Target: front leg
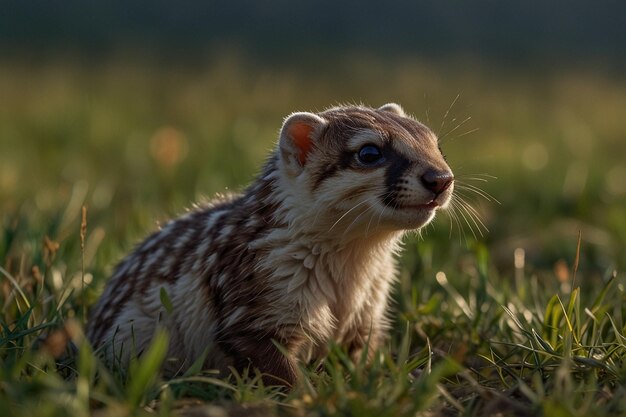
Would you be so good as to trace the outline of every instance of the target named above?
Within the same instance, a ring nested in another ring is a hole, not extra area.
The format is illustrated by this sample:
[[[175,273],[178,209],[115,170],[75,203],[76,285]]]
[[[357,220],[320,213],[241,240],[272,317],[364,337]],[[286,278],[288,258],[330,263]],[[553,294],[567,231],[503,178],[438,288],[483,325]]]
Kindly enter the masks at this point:
[[[346,339],[346,346],[350,357],[355,364],[361,363],[364,350],[366,349],[366,353],[365,362],[368,364],[372,362],[374,357],[381,345],[386,339],[390,325],[389,320],[386,314],[390,287],[393,277],[393,268],[382,272],[383,279],[374,281],[369,291],[369,297],[361,308],[356,314],[351,336]],[[388,262],[393,263],[391,259]]]
[[[370,364],[374,358],[374,356],[379,347],[383,337],[383,332],[379,326],[374,324],[370,327],[362,325],[357,328],[352,339],[347,346],[348,354],[353,363],[358,364],[363,360],[364,351],[366,350],[365,364]]]
[[[233,357],[233,364],[235,369],[240,372],[248,368],[255,369],[261,372],[264,385],[281,385],[293,388],[298,378],[297,373],[297,360],[295,359],[294,346],[279,339],[276,335],[269,335],[265,332],[255,331],[249,331],[227,337],[222,337],[221,347],[225,352]],[[275,341],[284,346],[285,354],[275,345]]]

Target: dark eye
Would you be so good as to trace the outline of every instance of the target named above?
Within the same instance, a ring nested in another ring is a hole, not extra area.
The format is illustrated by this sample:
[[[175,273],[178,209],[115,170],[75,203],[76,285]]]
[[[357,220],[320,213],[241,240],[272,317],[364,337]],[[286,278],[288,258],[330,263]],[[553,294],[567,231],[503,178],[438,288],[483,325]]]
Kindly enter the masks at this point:
[[[381,150],[377,146],[373,145],[365,145],[359,150],[358,155],[358,159],[362,164],[367,165],[373,165],[383,160],[383,156]]]

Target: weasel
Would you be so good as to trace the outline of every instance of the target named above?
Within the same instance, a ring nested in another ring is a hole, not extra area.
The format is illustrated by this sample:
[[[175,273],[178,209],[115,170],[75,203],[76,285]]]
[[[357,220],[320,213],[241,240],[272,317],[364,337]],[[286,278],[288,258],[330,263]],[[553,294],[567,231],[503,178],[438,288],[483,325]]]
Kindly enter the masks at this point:
[[[284,119],[277,145],[254,182],[240,195],[220,197],[170,222],[143,241],[117,267],[91,314],[86,335],[93,344],[106,352],[107,357],[125,361],[147,348],[158,325],[169,330],[168,372],[182,372],[203,355],[205,368],[244,370],[248,365],[261,372],[266,383],[292,385],[298,380],[297,364],[324,358],[329,340],[338,343],[356,361],[367,347],[370,357],[382,341],[389,326],[388,300],[396,270],[394,258],[404,232],[419,229],[431,221],[438,209],[447,207],[454,189],[454,178],[438,144],[437,136],[426,126],[406,114],[400,106],[392,102],[377,109],[360,106],[338,106],[319,113],[297,112]],[[162,291],[166,292],[171,308],[164,307]]]

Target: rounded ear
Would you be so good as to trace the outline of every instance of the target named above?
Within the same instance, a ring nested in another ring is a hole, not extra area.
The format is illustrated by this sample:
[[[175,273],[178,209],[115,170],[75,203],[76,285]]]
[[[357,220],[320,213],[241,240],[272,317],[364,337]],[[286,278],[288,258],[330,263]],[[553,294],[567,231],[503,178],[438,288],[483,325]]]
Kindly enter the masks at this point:
[[[289,173],[294,176],[301,173],[306,163],[307,158],[313,147],[313,145],[327,122],[322,118],[312,113],[304,112],[300,112],[292,114],[286,118],[281,129],[279,143],[281,157]]]
[[[400,116],[406,116],[406,115],[403,109],[399,104],[393,103],[388,103],[378,108],[379,111],[385,111],[394,113]]]

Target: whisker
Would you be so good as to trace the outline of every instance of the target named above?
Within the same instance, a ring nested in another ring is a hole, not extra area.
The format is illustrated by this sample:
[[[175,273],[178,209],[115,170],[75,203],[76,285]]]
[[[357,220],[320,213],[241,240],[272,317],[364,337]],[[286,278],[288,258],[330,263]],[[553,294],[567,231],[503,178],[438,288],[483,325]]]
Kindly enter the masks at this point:
[[[450,233],[449,237],[451,238],[452,237],[453,225],[453,221],[455,222],[459,231],[459,240],[461,240],[461,228],[458,216],[456,213],[456,209],[455,202],[451,200],[451,205],[450,209],[446,212],[448,215],[450,219]]]
[[[501,202],[494,196],[488,192],[481,188],[475,185],[461,180],[457,180],[456,190],[459,194],[464,195],[463,191],[471,193],[479,196],[483,198],[489,202],[494,202],[501,205]],[[487,182],[487,179],[478,177],[471,177],[471,179],[482,182]]]
[[[487,183],[488,181],[489,180],[485,178],[471,177],[455,177],[455,180],[457,180],[457,182],[461,180],[466,180],[482,182]]]
[[[454,138],[460,138],[464,136],[468,135],[477,131],[481,129],[479,128],[475,128],[470,130],[466,132],[465,132],[453,137]]]
[[[455,127],[442,135],[439,139],[439,141],[440,141],[447,136],[457,130],[461,127],[467,122],[473,118],[470,116],[469,116],[461,122]]]
[[[463,208],[465,206],[459,205],[459,212],[458,212],[465,222],[469,228],[475,240],[476,238],[477,240],[477,236],[472,226],[472,225],[468,219],[469,213],[468,214],[466,210],[463,210]],[[479,232],[481,235],[482,238],[482,232],[481,234],[479,229]],[[459,200],[456,202],[460,204]]]
[[[439,131],[443,131],[446,119],[449,113],[452,109],[455,104],[460,97],[460,93],[459,93],[452,102],[447,110],[444,115],[443,118]],[[441,140],[441,139],[442,138],[438,139]]]
[[[342,235],[343,238],[350,230],[353,225],[358,221],[360,217],[367,213],[371,211],[373,214],[373,206],[369,206],[368,208],[357,216],[355,218],[345,229]]]
[[[372,210],[372,215],[370,219],[366,228],[366,236],[369,232],[369,229],[372,222],[375,216],[375,214]],[[383,209],[379,215],[379,219],[376,227],[378,227],[380,220],[380,218],[384,212],[384,211],[386,208],[386,206],[383,206]],[[388,195],[392,193],[386,193],[385,197],[383,197],[383,199]]]
[[[375,217],[376,213],[372,210],[370,218],[367,225],[365,235],[367,236],[368,232],[369,234],[369,229],[372,222]],[[377,222],[377,226],[375,227],[378,227],[380,220],[380,218],[384,212],[386,206],[384,206],[382,211],[379,214],[379,218]]]
[[[492,202],[497,204],[501,204],[497,199],[485,191],[467,188],[462,187],[458,187],[455,191],[459,194],[464,196],[468,199],[470,195],[473,197],[477,195],[482,198],[489,202]]]
[[[478,195],[482,197],[486,200],[490,202],[494,202],[498,204],[501,204],[494,196],[478,187],[471,184],[457,183],[457,190],[469,191]]]
[[[372,213],[365,229],[365,235],[367,236],[368,232],[369,234],[369,229],[375,214],[374,210],[374,206],[370,206],[369,208],[362,213],[357,216],[350,224],[346,230],[346,233],[359,218],[360,217],[365,214],[365,213],[370,212]]]
[[[343,236],[350,231],[351,227],[359,220],[359,218],[370,211],[373,211],[374,206],[369,206],[366,210],[361,213],[348,225],[344,231]],[[358,205],[368,202],[378,199],[377,198],[384,198],[393,192],[387,192],[379,196],[374,196],[367,199]],[[335,224],[336,224],[342,219],[351,211],[357,207],[354,207],[343,215],[341,217]],[[366,229],[366,233],[370,230]],[[369,229],[369,222],[368,227]],[[384,208],[383,211],[384,213]],[[370,221],[371,223],[371,218]]]
[[[482,238],[483,234],[480,227],[486,232],[488,232],[488,229],[482,220],[480,215],[474,207],[473,207],[465,200],[460,196],[458,196],[460,204],[464,209],[470,218],[476,226],[476,227]]]
[[[354,210],[360,206],[364,204],[369,202],[372,198],[369,198],[355,205],[350,209],[343,214],[330,228],[328,231],[330,232],[339,222]]]
[[[384,205],[382,210],[378,217],[377,224],[377,229],[380,224],[380,220],[381,220],[385,210],[386,210],[387,206],[388,205]],[[391,191],[384,194],[383,195],[381,199],[384,200],[387,196],[392,194],[394,192],[392,191]],[[397,209],[397,205],[394,205],[393,209]],[[369,228],[369,223],[368,226]]]
[[[458,180],[467,180],[483,182],[487,182],[490,180],[496,180],[499,178],[498,177],[485,173],[473,173],[469,174],[459,174],[454,177]]]
[[[385,205],[382,210],[378,217],[377,226],[376,225],[377,229],[379,225],[383,215],[387,207],[387,205]],[[393,209],[397,209],[397,204],[394,204],[394,205]]]
[[[472,206],[470,202],[466,200],[467,196],[460,194],[457,197],[460,202],[461,202],[470,209],[473,214],[477,216],[478,219],[482,219],[482,216],[476,208]]]
[[[453,217],[457,225],[460,234],[459,235],[459,243],[462,243],[463,238],[467,244],[468,240],[468,239],[464,229],[461,224],[459,213],[460,207],[459,209],[458,203],[454,198],[451,202],[451,208],[450,213]]]
[[[371,215],[366,228],[365,233],[366,237],[369,232],[370,227],[373,220],[375,216],[375,212],[372,210]]]

